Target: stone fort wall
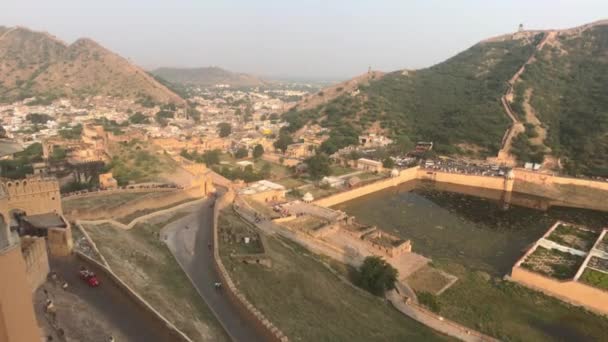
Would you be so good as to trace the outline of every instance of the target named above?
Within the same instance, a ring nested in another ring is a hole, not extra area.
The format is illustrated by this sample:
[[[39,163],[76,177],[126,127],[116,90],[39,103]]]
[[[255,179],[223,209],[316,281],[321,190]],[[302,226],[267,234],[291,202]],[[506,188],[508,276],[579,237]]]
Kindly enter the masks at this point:
[[[21,246],[26,268],[26,275],[27,281],[31,288],[32,292],[36,291],[37,288],[45,282],[50,270],[46,246],[45,239],[41,237],[22,236],[21,239]]]

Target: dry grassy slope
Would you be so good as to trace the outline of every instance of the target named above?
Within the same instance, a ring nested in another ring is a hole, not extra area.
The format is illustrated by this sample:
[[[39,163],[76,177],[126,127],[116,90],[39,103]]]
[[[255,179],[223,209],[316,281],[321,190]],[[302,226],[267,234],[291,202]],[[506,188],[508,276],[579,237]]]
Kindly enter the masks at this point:
[[[146,95],[159,102],[168,102],[183,103],[181,98],[149,76],[145,71],[89,39],[80,39],[72,44],[68,45],[45,33],[37,32],[23,28],[7,29],[0,38],[0,80],[11,98],[23,93],[38,94],[46,94],[50,92],[64,94],[70,97],[80,97],[106,95],[124,98],[135,98],[140,95]]]
[[[347,81],[336,84],[325,88],[321,91],[303,98],[296,106],[298,110],[313,109],[320,105],[325,104],[333,100],[343,94],[352,92],[358,89],[358,86],[364,84],[368,84],[370,80],[377,80],[383,77],[385,73],[380,71],[371,71],[370,73],[366,73],[353,78]]]

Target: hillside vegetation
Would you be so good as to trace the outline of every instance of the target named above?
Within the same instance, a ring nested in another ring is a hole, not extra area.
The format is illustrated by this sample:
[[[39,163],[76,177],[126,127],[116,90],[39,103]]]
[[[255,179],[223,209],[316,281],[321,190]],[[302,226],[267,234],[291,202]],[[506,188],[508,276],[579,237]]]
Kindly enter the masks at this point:
[[[530,104],[547,130],[547,137],[544,143],[552,149],[552,154],[561,158],[568,172],[574,174],[608,175],[608,100],[608,24],[591,28],[580,33],[570,34],[566,32],[557,35],[553,40],[548,42],[536,57],[536,61],[527,67],[525,72],[521,75],[521,83],[516,84],[520,94],[531,88]]]
[[[349,144],[356,143],[356,135],[365,130],[384,133],[407,145],[419,140],[434,140],[437,152],[445,154],[465,154],[482,158],[496,155],[506,130],[512,124],[499,100],[508,88],[508,82],[529,58],[533,56],[514,86],[514,98],[509,100],[516,116],[525,125],[525,132],[515,137],[511,150],[520,163],[529,161],[542,162],[546,154],[550,154],[560,159],[565,172],[576,175],[608,176],[608,98],[608,20],[566,30],[550,31],[527,31],[486,40],[451,58],[430,68],[414,71],[396,71],[357,86],[359,91],[351,91],[312,107],[303,102],[283,117],[290,123],[289,132],[295,132],[308,122],[318,123],[331,129],[330,138],[322,146],[323,151],[330,153]],[[544,36],[548,42],[538,51],[534,51]]]
[[[80,39],[69,45],[46,33],[32,31],[21,27],[15,28],[1,28],[0,33],[0,102],[9,102],[35,96],[45,103],[59,97],[82,98],[90,96],[104,95],[116,97],[137,99],[144,98],[163,103],[183,103],[182,99],[157,81],[140,68],[89,39]]]
[[[343,95],[328,103],[311,110],[287,113],[286,118],[294,130],[308,120],[318,120],[323,126],[338,128],[338,132],[332,131],[329,152],[344,145],[357,133],[379,123],[379,129],[401,141],[430,140],[436,142],[439,152],[450,153],[463,152],[457,145],[462,144],[472,145],[483,154],[495,154],[499,149],[502,136],[510,123],[500,103],[500,97],[507,89],[506,83],[531,54],[541,36],[530,36],[526,38],[480,43],[444,62],[426,69],[415,71],[398,71],[387,74],[381,78],[359,87],[360,93],[356,95]]]
[[[216,67],[186,68],[173,68],[163,67],[151,71],[152,74],[160,77],[172,83],[186,85],[213,86],[217,84],[227,84],[233,87],[251,87],[264,85],[266,82],[255,76],[243,73],[237,73]]]

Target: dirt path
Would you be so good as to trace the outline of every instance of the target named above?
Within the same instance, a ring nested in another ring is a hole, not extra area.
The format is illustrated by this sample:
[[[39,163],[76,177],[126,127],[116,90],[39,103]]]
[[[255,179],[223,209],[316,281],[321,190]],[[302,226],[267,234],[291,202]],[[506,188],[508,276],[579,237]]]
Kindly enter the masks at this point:
[[[511,153],[512,141],[517,135],[525,131],[525,127],[510,106],[510,101],[514,98],[513,89],[514,85],[525,70],[526,66],[534,62],[536,53],[542,49],[549,39],[554,39],[556,35],[556,31],[549,31],[544,33],[544,37],[543,38],[536,47],[533,53],[511,78],[507,83],[509,86],[506,92],[500,99],[506,114],[512,122],[512,124],[503,137],[501,148],[496,159],[497,162],[505,163],[509,165],[514,165],[516,161],[514,156]]]
[[[527,88],[524,93],[523,106],[526,122],[530,124],[534,125],[534,129],[538,136],[533,138],[529,139],[532,144],[541,146],[540,145],[544,146],[544,142],[546,138],[547,134],[547,130],[543,127],[541,122],[538,118],[534,109],[531,105],[530,102],[533,92],[533,88]],[[549,151],[551,150],[548,147],[545,148]]]

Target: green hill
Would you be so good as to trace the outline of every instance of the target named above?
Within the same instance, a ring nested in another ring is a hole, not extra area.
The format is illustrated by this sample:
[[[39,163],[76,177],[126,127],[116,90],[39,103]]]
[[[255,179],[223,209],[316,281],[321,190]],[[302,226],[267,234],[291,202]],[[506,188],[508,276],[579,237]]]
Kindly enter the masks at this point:
[[[557,33],[536,56],[536,61],[528,66],[516,86],[516,94],[515,103],[520,103],[526,100],[522,94],[529,93],[529,103],[547,132],[544,144],[551,148],[552,155],[559,156],[568,173],[608,176],[608,25],[599,25],[580,32],[576,31],[565,31]]]
[[[366,86],[359,86],[359,95],[345,94],[326,104],[312,110],[288,112],[285,117],[292,125],[290,130],[294,130],[309,120],[316,120],[323,126],[340,128],[325,146],[329,152],[343,146],[344,135],[355,135],[378,122],[385,133],[402,140],[433,140],[441,153],[465,153],[463,147],[471,148],[485,155],[494,154],[498,151],[503,134],[510,124],[500,103],[500,98],[507,89],[507,82],[529,57],[540,39],[540,35],[528,35],[519,39],[510,39],[480,43],[445,61],[429,68],[415,71],[398,71],[390,73]]]
[[[515,82],[513,98],[507,97],[516,116],[525,127],[525,132],[514,138],[509,152],[521,162],[542,160],[545,155],[555,157],[568,173],[604,176],[608,175],[608,65],[608,21],[602,21],[567,30],[547,31],[526,31],[486,40],[443,62],[423,70],[391,72],[358,87],[358,92],[351,91],[312,109],[294,109],[283,116],[290,124],[289,131],[294,132],[310,121],[332,129],[329,139],[321,148],[329,153],[349,144],[356,143],[356,135],[365,130],[379,131],[403,142],[422,140],[434,141],[438,152],[448,154],[464,154],[482,158],[494,156],[501,147],[502,139],[511,122],[501,104],[501,98],[506,92],[510,80],[529,58],[533,57]],[[544,37],[545,45],[540,44]]]

